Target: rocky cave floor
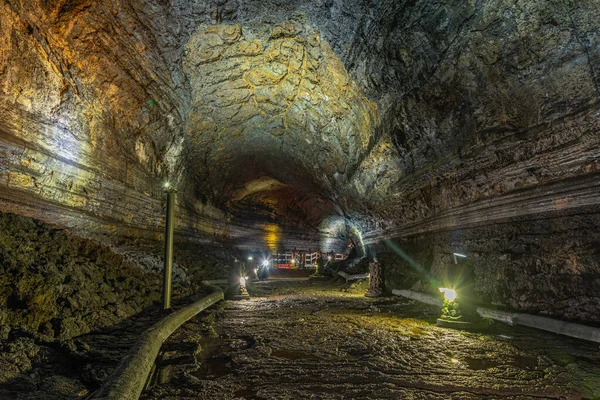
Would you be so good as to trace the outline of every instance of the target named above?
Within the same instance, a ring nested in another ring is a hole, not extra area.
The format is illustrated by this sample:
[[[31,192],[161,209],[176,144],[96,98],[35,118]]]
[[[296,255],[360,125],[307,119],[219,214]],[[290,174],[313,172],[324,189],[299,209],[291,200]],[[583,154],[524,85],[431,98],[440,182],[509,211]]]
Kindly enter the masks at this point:
[[[189,322],[176,332],[165,345],[151,386],[143,393],[141,399],[343,399],[354,398],[387,399],[481,399],[587,399],[600,398],[600,355],[598,345],[528,329],[495,324],[485,333],[469,333],[437,327],[435,321],[438,311],[434,308],[399,298],[368,299],[362,296],[365,284],[348,286],[340,283],[309,281],[256,283],[249,288],[253,299],[241,301],[229,301]]]
[[[44,341],[25,332],[14,329],[8,338],[0,341],[0,360],[3,364],[18,368],[22,371],[16,378],[5,379],[4,375],[12,372],[8,367],[0,370],[0,399],[47,400],[86,399],[90,398],[114,369],[122,358],[145,330],[165,316],[160,311],[160,304],[155,304],[124,320],[115,325],[90,332],[68,340],[56,341]],[[203,289],[194,295],[174,298],[172,304],[174,309],[178,309],[210,293],[210,289]]]

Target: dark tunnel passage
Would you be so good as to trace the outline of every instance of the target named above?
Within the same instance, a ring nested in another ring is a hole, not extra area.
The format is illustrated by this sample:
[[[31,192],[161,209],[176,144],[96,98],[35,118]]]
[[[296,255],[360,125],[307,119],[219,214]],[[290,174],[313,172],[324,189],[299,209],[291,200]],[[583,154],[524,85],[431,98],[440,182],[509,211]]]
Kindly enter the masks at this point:
[[[598,0],[499,0],[452,2],[437,0],[28,0],[0,0],[0,399],[179,398],[234,399],[457,398],[545,398],[594,399],[600,397],[597,345],[600,341],[600,11]],[[116,383],[133,358],[138,364],[127,387]],[[140,362],[134,354],[143,339],[151,348]],[[165,325],[159,340],[156,325]]]

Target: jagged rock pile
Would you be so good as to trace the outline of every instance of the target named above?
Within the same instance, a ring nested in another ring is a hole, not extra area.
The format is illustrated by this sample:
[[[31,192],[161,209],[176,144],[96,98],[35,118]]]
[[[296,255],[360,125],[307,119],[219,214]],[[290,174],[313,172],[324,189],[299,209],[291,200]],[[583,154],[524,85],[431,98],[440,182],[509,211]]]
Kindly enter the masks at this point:
[[[160,299],[159,274],[141,270],[107,248],[87,240],[74,237],[62,230],[54,229],[39,221],[10,214],[1,214],[0,219],[0,265],[2,272],[0,276],[0,317],[3,339],[9,337],[12,328],[47,340],[71,338],[97,328],[111,325],[142,310]]]

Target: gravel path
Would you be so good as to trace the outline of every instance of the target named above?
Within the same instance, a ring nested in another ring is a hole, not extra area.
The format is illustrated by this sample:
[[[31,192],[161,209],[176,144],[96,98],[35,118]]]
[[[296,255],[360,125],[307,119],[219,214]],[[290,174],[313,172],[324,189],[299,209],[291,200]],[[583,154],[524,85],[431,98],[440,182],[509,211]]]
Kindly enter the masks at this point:
[[[143,399],[391,399],[493,399],[579,399],[600,397],[600,356],[597,345],[530,330],[495,324],[487,333],[467,333],[434,326],[437,310],[397,298],[367,299],[359,295],[363,288],[348,291],[345,286],[320,282],[280,282],[256,285],[251,289],[256,297],[248,301],[228,302],[223,310],[188,323],[165,345],[164,361],[158,370],[162,384],[156,383],[143,395]]]

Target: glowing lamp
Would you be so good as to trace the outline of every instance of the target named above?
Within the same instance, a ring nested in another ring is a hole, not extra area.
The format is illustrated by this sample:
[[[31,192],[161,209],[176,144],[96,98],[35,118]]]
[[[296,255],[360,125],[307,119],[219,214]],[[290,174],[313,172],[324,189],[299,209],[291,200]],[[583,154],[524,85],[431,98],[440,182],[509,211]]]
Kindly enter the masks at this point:
[[[268,267],[269,266],[269,262],[268,260],[264,260],[262,264],[264,267]]]
[[[164,188],[167,189],[169,189],[170,185],[170,182],[166,181],[164,184]]]
[[[296,260],[294,259],[292,259],[291,262],[293,264],[295,264]]]
[[[327,259],[330,260],[331,260],[331,256],[328,256]]]
[[[248,258],[249,261],[252,261],[253,259],[252,255],[251,257],[250,255]]]
[[[457,296],[456,291],[452,289],[446,288],[439,288],[439,291],[443,293],[444,293],[444,297],[447,301],[451,302],[455,300]]]

